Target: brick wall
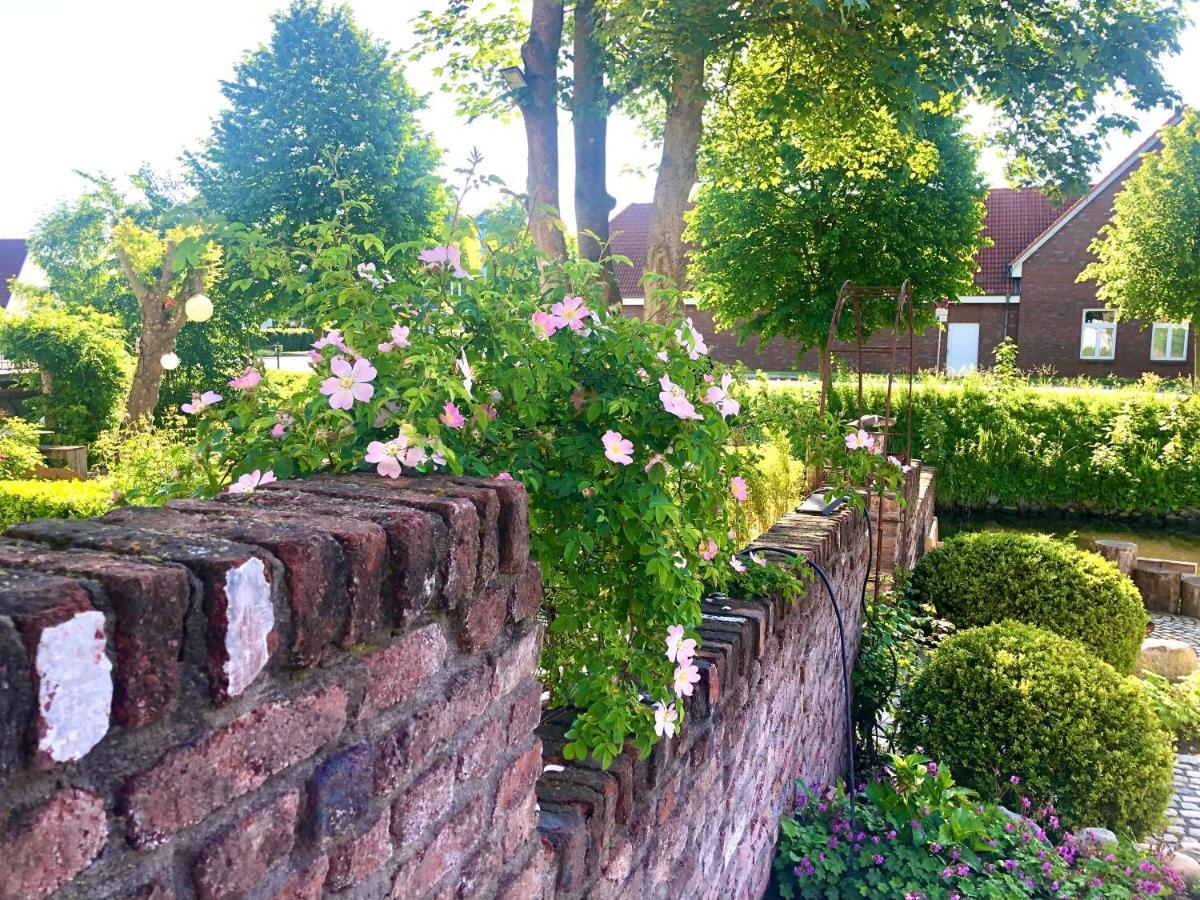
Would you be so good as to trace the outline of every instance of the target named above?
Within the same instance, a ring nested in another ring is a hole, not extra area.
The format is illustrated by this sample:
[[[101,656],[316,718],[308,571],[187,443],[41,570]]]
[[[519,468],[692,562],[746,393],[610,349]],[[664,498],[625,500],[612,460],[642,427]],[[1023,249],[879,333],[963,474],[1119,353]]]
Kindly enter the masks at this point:
[[[118,511],[94,521],[39,521],[14,527],[0,544],[0,898],[123,898],[398,898],[752,897],[766,885],[780,814],[798,775],[827,783],[844,769],[845,739],[837,626],[827,598],[815,585],[800,604],[722,600],[704,605],[702,676],[682,733],[641,762],[629,751],[607,770],[561,759],[564,724],[554,716],[540,723],[540,569],[528,560],[527,498],[518,483],[447,478],[389,480],[363,475],[280,483],[251,495]],[[829,569],[850,640],[855,645],[866,550],[861,520],[847,512],[830,519],[791,515],[759,540],[760,547],[799,550]]]
[[[542,847],[532,830],[533,784],[541,765],[537,737],[540,572],[528,557],[527,503],[523,488],[510,482],[350,477],[296,483],[219,503],[181,502],[162,510],[124,510],[92,522],[42,521],[18,526],[0,545],[0,897],[177,898],[315,898],[335,894],[351,897],[490,896]]]
[[[1150,360],[1151,331],[1137,321],[1118,323],[1115,359],[1111,361],[1080,360],[1079,355],[1083,309],[1103,307],[1097,299],[1095,282],[1076,282],[1078,275],[1093,258],[1089,246],[1110,218],[1114,199],[1123,187],[1127,175],[1118,179],[1094,199],[1023,263],[1021,294],[1022,311],[1018,363],[1022,370],[1050,366],[1061,376],[1085,375],[1097,377],[1108,375],[1135,379],[1147,371],[1166,376],[1185,376],[1191,372],[1194,343],[1190,335],[1187,360],[1180,363],[1157,363]],[[1128,172],[1136,171],[1136,163]]]
[[[828,784],[845,769],[846,749],[837,623],[824,589],[815,584],[798,604],[725,600],[704,606],[703,649],[697,654],[703,677],[688,705],[684,733],[659,744],[645,762],[631,754],[618,758],[609,771],[565,761],[561,755],[563,723],[551,719],[539,729],[549,767],[536,786],[545,856],[534,863],[521,897],[572,898],[759,898],[767,885],[781,811],[788,804],[797,776]],[[829,570],[851,645],[849,666],[856,655],[861,592],[866,562],[865,530],[859,517],[846,512],[830,520],[793,513],[756,542],[759,547],[799,550]]]

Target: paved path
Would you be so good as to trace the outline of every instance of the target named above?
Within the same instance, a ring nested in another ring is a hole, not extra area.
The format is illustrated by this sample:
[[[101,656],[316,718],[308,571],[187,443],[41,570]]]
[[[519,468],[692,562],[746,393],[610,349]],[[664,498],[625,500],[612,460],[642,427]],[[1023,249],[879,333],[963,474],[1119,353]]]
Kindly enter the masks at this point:
[[[1178,754],[1174,772],[1175,792],[1168,806],[1169,826],[1164,837],[1169,843],[1200,843],[1200,755]],[[1161,613],[1149,613],[1155,625],[1153,636],[1181,640],[1192,644],[1200,653],[1200,620]]]

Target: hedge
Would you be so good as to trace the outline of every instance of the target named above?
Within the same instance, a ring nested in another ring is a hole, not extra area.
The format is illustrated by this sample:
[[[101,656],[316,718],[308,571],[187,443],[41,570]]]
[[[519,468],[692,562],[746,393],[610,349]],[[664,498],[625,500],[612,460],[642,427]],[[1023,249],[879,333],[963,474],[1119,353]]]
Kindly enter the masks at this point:
[[[1079,642],[1125,675],[1133,672],[1148,621],[1139,592],[1131,580],[1106,559],[1042,535],[997,532],[957,534],[924,556],[916,565],[905,585],[909,598],[919,604],[931,604],[940,616],[963,628],[985,625],[1008,619],[1034,625]]]
[[[263,353],[268,354],[273,354],[277,345],[281,345],[283,352],[309,351],[315,339],[313,329],[300,327],[270,327],[261,329]]]
[[[1011,621],[959,633],[942,642],[901,697],[897,718],[899,744],[907,750],[919,751],[950,766],[956,782],[989,797],[997,795],[1012,808],[1019,808],[1018,796],[1027,795],[1038,803],[1053,803],[1065,830],[1097,825],[1139,837],[1160,826],[1172,788],[1173,749],[1170,735],[1163,729],[1143,691],[1077,643],[1028,625]]]
[[[0,529],[7,528],[15,524],[40,518],[87,518],[104,514],[111,509],[113,488],[105,480],[85,481],[59,480],[0,480]]]
[[[942,506],[968,508],[1028,505],[1099,513],[1130,512],[1159,515],[1200,510],[1200,394],[1162,394],[1136,389],[1114,390],[1036,387],[1017,379],[978,375],[955,380],[924,378],[913,392],[914,455],[938,470],[938,502]],[[755,393],[748,404],[755,427],[795,427],[796,420],[814,416],[818,389],[813,383],[773,387]],[[831,410],[849,420],[856,413],[856,389],[853,381],[839,381],[831,399]],[[886,391],[880,379],[869,379],[864,392],[865,412],[883,412]],[[901,379],[892,395],[900,430],[905,427],[908,405],[906,386]]]

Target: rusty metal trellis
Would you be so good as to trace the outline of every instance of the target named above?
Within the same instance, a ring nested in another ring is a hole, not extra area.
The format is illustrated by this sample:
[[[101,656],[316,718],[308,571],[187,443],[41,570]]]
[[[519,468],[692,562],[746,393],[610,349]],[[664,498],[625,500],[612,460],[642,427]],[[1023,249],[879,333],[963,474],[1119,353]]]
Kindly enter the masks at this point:
[[[889,442],[893,420],[893,391],[901,342],[902,328],[906,339],[907,361],[907,399],[905,445],[902,461],[906,466],[912,462],[913,405],[912,400],[915,367],[914,330],[915,312],[910,281],[906,279],[900,286],[875,286],[855,285],[847,280],[840,289],[831,320],[827,342],[821,357],[821,381],[820,414],[825,415],[832,388],[832,370],[842,318],[848,307],[854,318],[854,343],[851,349],[856,359],[857,383],[856,422],[859,428],[875,431],[866,424],[882,425],[882,453],[891,451]],[[887,389],[883,417],[865,415],[863,407],[864,356],[871,353],[887,355]],[[889,340],[872,344],[864,341],[863,310],[866,304],[894,303],[894,316]],[[877,507],[873,581],[874,598],[878,600],[882,559],[884,490],[881,484],[876,493]]]

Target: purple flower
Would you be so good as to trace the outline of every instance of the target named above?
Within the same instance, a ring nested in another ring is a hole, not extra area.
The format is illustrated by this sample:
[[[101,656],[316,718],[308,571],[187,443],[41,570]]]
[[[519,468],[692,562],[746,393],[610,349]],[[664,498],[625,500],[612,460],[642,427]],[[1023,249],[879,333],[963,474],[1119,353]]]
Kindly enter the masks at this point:
[[[873,857],[873,861],[876,866],[879,866],[883,864],[885,860],[884,856],[880,854],[875,854]]]

